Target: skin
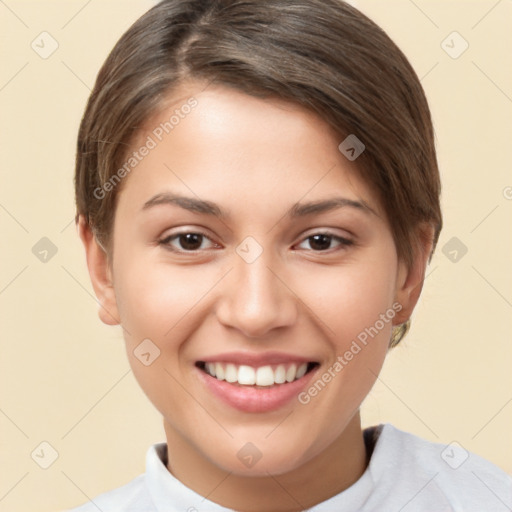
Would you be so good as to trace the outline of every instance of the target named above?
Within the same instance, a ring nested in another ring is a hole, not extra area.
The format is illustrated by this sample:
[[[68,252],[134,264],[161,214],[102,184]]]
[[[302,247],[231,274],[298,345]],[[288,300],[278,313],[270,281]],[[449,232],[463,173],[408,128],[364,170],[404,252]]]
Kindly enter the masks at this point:
[[[191,489],[219,504],[242,511],[294,511],[310,507],[341,492],[359,479],[368,464],[358,409],[374,383],[385,359],[392,326],[409,318],[420,294],[431,244],[418,248],[412,267],[408,268],[400,261],[384,211],[372,189],[357,176],[357,161],[349,162],[338,150],[341,139],[322,119],[299,106],[279,99],[258,99],[219,85],[205,88],[197,82],[176,91],[161,113],[151,118],[133,146],[134,150],[192,94],[199,103],[122,181],[113,230],[113,254],[105,254],[81,216],[78,225],[94,290],[100,303],[99,318],[108,325],[123,325],[128,358],[139,384],[162,415],[169,451],[168,470]],[[403,308],[307,405],[295,399],[275,412],[243,413],[219,401],[199,381],[195,362],[208,356],[231,351],[262,352],[273,350],[305,356],[321,364],[316,375],[320,378],[365,328],[372,326],[396,302]],[[143,210],[146,200],[167,191],[216,203],[227,215],[221,219],[166,203]],[[286,214],[294,204],[340,197],[365,203],[369,209],[347,206],[291,220]],[[146,337],[159,347],[161,354],[150,366],[144,366],[133,352]],[[261,246],[263,253],[249,265],[235,250],[248,235]],[[242,464],[236,454],[248,441],[254,444],[263,456],[251,469]],[[203,233],[208,236],[197,243],[198,250],[186,253],[186,240],[168,237],[178,232]],[[352,245],[343,245],[334,237],[319,249],[310,236],[326,232],[352,241]],[[167,237],[167,247],[158,242]]]

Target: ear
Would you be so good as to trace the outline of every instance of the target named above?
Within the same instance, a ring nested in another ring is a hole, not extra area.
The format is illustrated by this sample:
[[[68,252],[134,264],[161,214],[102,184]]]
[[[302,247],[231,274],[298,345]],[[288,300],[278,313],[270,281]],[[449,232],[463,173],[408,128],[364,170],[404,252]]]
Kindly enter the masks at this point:
[[[88,269],[94,291],[100,305],[98,313],[101,321],[108,325],[116,325],[120,324],[119,315],[114,290],[112,276],[112,272],[106,251],[100,246],[89,225],[82,214],[80,215],[77,222],[77,230],[86,252],[86,257]]]
[[[432,251],[434,234],[434,227],[429,224],[423,224],[420,228],[420,240],[418,245],[415,249],[411,266],[407,267],[404,261],[399,261],[395,297],[395,301],[402,305],[402,310],[395,315],[393,322],[394,325],[402,324],[410,318],[421,293],[425,277],[426,267]]]

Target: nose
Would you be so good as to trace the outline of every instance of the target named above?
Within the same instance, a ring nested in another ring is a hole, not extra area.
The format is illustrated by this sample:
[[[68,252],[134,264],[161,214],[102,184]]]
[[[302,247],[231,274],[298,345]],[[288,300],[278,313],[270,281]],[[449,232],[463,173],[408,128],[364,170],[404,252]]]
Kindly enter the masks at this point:
[[[225,326],[235,328],[248,338],[254,338],[263,337],[272,331],[293,325],[297,318],[298,312],[298,300],[287,282],[286,275],[278,270],[278,266],[267,258],[265,250],[256,260],[249,263],[234,253],[234,267],[225,281],[217,309],[217,319]]]

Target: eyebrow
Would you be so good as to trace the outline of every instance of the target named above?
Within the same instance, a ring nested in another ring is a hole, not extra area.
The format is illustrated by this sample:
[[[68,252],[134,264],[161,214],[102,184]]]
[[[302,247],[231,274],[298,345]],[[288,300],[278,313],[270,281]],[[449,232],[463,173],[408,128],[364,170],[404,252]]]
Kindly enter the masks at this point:
[[[214,216],[220,218],[226,218],[230,215],[213,202],[171,193],[161,193],[154,196],[144,203],[142,210],[144,211],[159,205],[174,205],[193,212]],[[349,207],[354,208],[365,213],[379,215],[363,200],[356,200],[340,197],[304,203],[295,203],[286,214],[293,219],[326,212],[345,207]]]
[[[159,205],[175,205],[187,210],[203,214],[206,214],[218,217],[227,217],[226,213],[222,211],[222,209],[212,202],[170,193],[162,193],[154,196],[144,203],[142,210],[146,210]]]

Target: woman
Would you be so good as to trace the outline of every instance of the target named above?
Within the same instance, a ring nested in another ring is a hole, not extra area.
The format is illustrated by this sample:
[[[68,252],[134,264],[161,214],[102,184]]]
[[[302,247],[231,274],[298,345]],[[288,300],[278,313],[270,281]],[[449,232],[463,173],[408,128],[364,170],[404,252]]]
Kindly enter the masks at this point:
[[[444,448],[385,424],[362,430],[358,409],[377,378],[389,348],[397,345],[407,331],[442,224],[439,178],[430,113],[420,82],[402,53],[382,30],[357,10],[338,0],[262,1],[164,0],[142,17],[120,39],[100,71],[80,127],[76,171],[77,221],[103,323],[122,326],[131,368],[145,393],[162,415],[167,442],[149,447],[146,474],[76,510],[184,510],[297,511],[312,507],[317,511],[360,510],[500,510],[491,489],[503,496],[511,490],[504,472],[472,453],[456,471],[443,460]]]

